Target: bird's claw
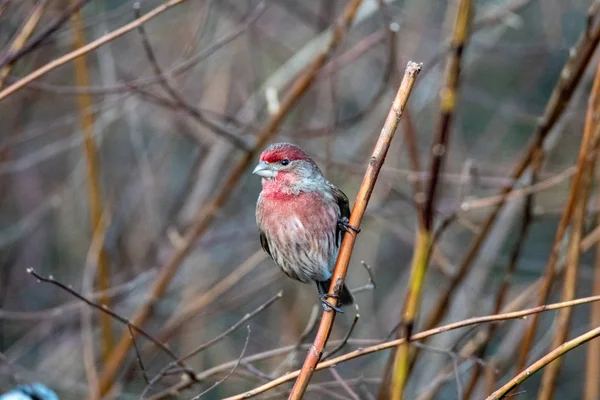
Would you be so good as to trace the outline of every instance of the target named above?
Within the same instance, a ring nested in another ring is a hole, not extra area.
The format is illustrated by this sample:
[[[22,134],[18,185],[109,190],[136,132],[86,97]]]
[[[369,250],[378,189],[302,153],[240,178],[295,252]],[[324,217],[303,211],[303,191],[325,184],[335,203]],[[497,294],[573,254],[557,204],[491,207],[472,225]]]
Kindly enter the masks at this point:
[[[361,229],[352,225],[349,224],[349,221],[347,217],[342,217],[338,222],[338,224],[341,228],[343,230],[348,233],[349,233],[354,236],[359,233],[360,233]]]
[[[330,302],[326,299],[330,298],[334,298],[336,299],[340,298],[336,295],[326,293],[318,295],[321,302],[324,311],[327,312],[332,311],[332,310],[339,313],[345,313],[340,308],[335,306]]]

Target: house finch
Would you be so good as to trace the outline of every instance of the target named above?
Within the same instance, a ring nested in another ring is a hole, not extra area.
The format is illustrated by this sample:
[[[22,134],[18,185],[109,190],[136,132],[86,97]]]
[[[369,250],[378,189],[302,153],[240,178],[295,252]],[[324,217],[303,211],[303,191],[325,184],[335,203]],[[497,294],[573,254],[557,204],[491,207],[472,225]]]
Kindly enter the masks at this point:
[[[257,201],[256,218],[260,233],[260,240],[262,247],[287,276],[305,283],[316,282],[320,300],[325,311],[332,309],[342,312],[327,300],[332,275],[331,271],[335,265],[342,236],[344,231],[359,230],[347,224],[350,213],[348,198],[342,191],[327,181],[314,161],[300,147],[287,143],[276,143],[265,149],[261,155],[259,163],[252,172],[262,178],[262,190]],[[353,304],[353,296],[344,284],[339,293],[338,304],[341,306]]]

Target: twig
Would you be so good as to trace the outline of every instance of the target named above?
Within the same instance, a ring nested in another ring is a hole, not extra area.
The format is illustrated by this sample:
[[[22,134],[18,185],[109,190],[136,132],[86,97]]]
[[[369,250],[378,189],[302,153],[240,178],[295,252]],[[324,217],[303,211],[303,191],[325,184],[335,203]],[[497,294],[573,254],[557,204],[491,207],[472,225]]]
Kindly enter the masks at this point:
[[[298,356],[299,350],[304,342],[308,336],[314,329],[318,320],[319,312],[321,308],[319,305],[315,304],[312,309],[309,319],[306,326],[301,334],[298,339],[294,348],[282,362],[272,371],[271,375],[274,376],[280,375],[284,372],[289,370],[289,366],[295,366]]]
[[[480,208],[484,208],[499,204],[503,201],[507,202],[531,195],[544,190],[548,189],[557,185],[572,177],[576,171],[576,166],[571,166],[560,173],[550,177],[542,181],[517,189],[512,190],[508,196],[503,200],[502,195],[495,195],[483,198],[471,199],[462,203],[460,206],[461,210],[465,211],[469,211]]]
[[[150,20],[169,9],[182,3],[187,0],[171,0],[155,8],[141,17],[95,40],[48,63],[15,82],[0,92],[0,101],[42,76],[58,67],[82,56],[115,39],[125,34]],[[61,16],[68,20],[71,14],[80,8],[74,10],[66,13]],[[3,61],[2,63],[11,62],[14,56]],[[83,4],[86,0],[80,0],[79,4]],[[26,46],[20,51],[22,52],[30,46]],[[40,41],[44,39],[43,36]]]
[[[600,296],[592,296],[568,302],[556,303],[514,312],[471,318],[432,329],[417,333],[411,336],[410,341],[415,341],[424,339],[445,332],[465,327],[486,323],[522,318],[532,314],[590,303],[591,302],[600,301]],[[334,366],[346,361],[369,354],[396,347],[400,344],[405,342],[405,339],[401,338],[356,350],[330,360],[322,362],[315,366],[316,371]],[[240,400],[249,398],[265,392],[284,383],[296,378],[300,375],[301,369],[287,374],[261,386],[241,394],[229,397],[224,400]],[[196,377],[200,379],[201,375]],[[180,389],[184,387],[182,384]]]
[[[135,338],[135,335],[131,326],[127,325],[133,344],[136,356],[136,359],[141,370],[145,381],[147,385],[151,384],[149,379],[143,362],[137,342]]]
[[[351,290],[354,295],[363,291],[372,290],[376,289],[376,283],[373,276],[373,272],[371,266],[367,264],[364,260],[361,260],[361,265],[364,267],[368,274],[368,280],[366,284],[360,287]]]
[[[244,346],[238,359],[237,362],[228,374],[204,391],[198,395],[192,398],[191,400],[199,400],[202,396],[221,384],[226,380],[232,375],[239,365],[246,351],[250,336],[251,330],[249,324],[247,327],[247,334]]]
[[[63,11],[54,21],[50,23],[41,31],[32,38],[29,42],[18,48],[12,48],[0,61],[0,68],[13,64],[20,58],[34,50],[62,26],[90,0],[80,0],[75,3]]]
[[[170,363],[161,370],[151,381],[147,382],[147,386],[141,394],[139,399],[143,399],[153,385],[157,383],[162,377],[166,375],[169,370],[201,352],[214,345],[232,333],[245,323],[253,318],[276,301],[282,297],[282,290],[273,297],[253,311],[247,314],[235,324],[214,338],[198,347],[184,356]]]
[[[420,156],[417,146],[416,135],[416,128],[413,121],[411,112],[409,108],[406,108],[405,117],[403,120],[404,132],[404,137],[409,158],[410,168],[408,179],[412,184],[413,190],[413,199],[417,212],[419,227],[424,227],[424,210],[425,194],[423,191],[420,180],[415,176],[421,169]]]
[[[489,396],[488,396],[486,400],[494,400],[503,398],[506,394],[519,385],[533,374],[546,366],[567,352],[595,338],[600,336],[600,326],[595,329],[591,330],[586,333],[575,338],[561,345],[531,365]]]
[[[94,95],[103,96],[107,94],[122,93],[128,93],[132,90],[140,90],[145,87],[158,83],[161,77],[154,77],[134,79],[135,80],[109,86],[90,86],[86,87],[68,86],[61,86],[53,85],[42,82],[33,82],[28,84],[32,90],[35,90],[64,95],[70,95],[82,93],[87,93]],[[249,26],[256,22],[267,8],[255,9],[247,16],[248,17],[232,30],[215,40],[212,45],[177,65],[163,72],[172,76],[176,76],[189,70],[201,62],[207,59],[217,51],[233,41],[245,32]],[[129,30],[136,29],[134,27]]]
[[[407,295],[402,312],[401,325],[397,333],[399,337],[408,339],[411,335],[420,307],[422,289],[428,263],[436,205],[436,193],[448,146],[452,121],[457,101],[463,51],[469,39],[472,16],[472,0],[461,0],[458,7],[451,45],[451,51],[448,57],[446,75],[446,82],[440,93],[440,117],[435,138],[432,144],[431,153],[430,179],[427,188],[425,201],[423,209],[423,221],[417,232],[416,242],[413,257]],[[408,380],[410,363],[410,349],[408,345],[404,344],[397,349],[395,356],[392,381],[389,389],[382,386],[381,391],[389,390],[391,400],[402,400],[404,389]]]
[[[355,227],[359,227],[371,194],[397,126],[402,114],[421,66],[413,62],[409,62],[406,68],[404,77],[397,93],[371,157],[361,185],[351,214],[349,223]],[[320,325],[312,347],[309,351],[299,376],[290,395],[289,399],[301,399],[308,385],[314,369],[320,358],[332,328],[335,316],[335,312],[325,312],[322,317]],[[329,293],[337,294],[344,280],[355,240],[355,236],[346,234],[342,241],[332,278],[332,286]],[[348,8],[349,11],[357,9],[361,1],[355,1],[347,5],[355,8]],[[336,301],[332,299],[335,305]]]
[[[360,317],[358,306],[359,305],[355,305],[356,311],[354,318],[346,334],[342,340],[337,346],[327,353],[324,354],[321,359],[325,360],[329,358],[341,350],[345,346],[349,339]]]
[[[184,323],[188,322],[191,317],[197,314],[228,290],[234,286],[249,273],[255,270],[267,257],[266,253],[259,249],[223,279],[221,280],[200,296],[194,298],[184,306],[182,310],[167,320],[164,328],[160,333],[159,337],[162,342],[168,341],[179,329]]]
[[[24,48],[25,43],[36,27],[48,3],[48,0],[44,0],[39,2],[31,13],[19,32],[14,39],[11,44],[7,54],[14,54],[18,51]],[[15,61],[10,62],[0,62],[0,90],[4,85],[4,80],[10,72]]]
[[[340,385],[352,399],[356,400],[360,400],[360,396],[356,393],[344,379],[337,371],[334,366],[330,370],[330,371],[336,381],[340,383]]]
[[[217,212],[226,201],[239,180],[244,174],[256,154],[276,132],[290,111],[311,85],[320,70],[327,60],[329,56],[338,46],[344,38],[349,24],[345,23],[334,30],[328,47],[316,55],[299,76],[295,79],[290,88],[281,101],[278,113],[272,116],[265,126],[258,132],[255,143],[252,149],[244,155],[231,171],[222,187],[211,201],[204,206],[195,217],[191,226],[182,238],[182,243],[173,253],[162,268],[156,281],[151,290],[149,298],[137,311],[133,320],[136,325],[142,325],[150,315],[154,303],[162,296],[195,242],[208,228]],[[129,336],[123,333],[101,378],[102,394],[106,393],[112,385],[121,363],[132,345]],[[346,18],[348,22],[352,19]]]
[[[92,232],[105,232],[102,215],[104,210],[102,198],[98,152],[94,138],[94,115],[88,111],[92,106],[91,96],[87,94],[80,94],[77,98],[81,122],[81,133],[83,137],[83,147],[86,163],[89,204],[89,218]],[[97,274],[98,290],[104,291],[110,288],[110,268],[107,255],[102,245],[97,251],[97,258],[94,262],[97,266]],[[107,362],[109,354],[114,345],[114,340],[111,316],[103,313],[100,318],[102,353],[104,362]],[[74,47],[79,48],[85,45],[85,39],[80,11],[77,7],[78,3],[72,0],[72,8],[77,9],[72,16],[72,22],[75,32]],[[75,60],[75,72],[77,84],[83,86],[89,85],[89,77],[86,59],[83,55]],[[111,303],[109,297],[102,297],[99,302],[109,307]]]
[[[227,140],[240,149],[247,151],[248,147],[243,139],[212,122],[204,116],[200,110],[189,103],[183,96],[174,86],[167,75],[163,71],[159,64],[152,47],[149,38],[143,25],[139,25],[137,28],[140,35],[143,47],[147,58],[151,65],[156,76],[159,80],[161,86],[179,107],[192,117],[200,124],[210,129]],[[133,6],[134,12],[136,19],[141,18],[139,2],[135,2]],[[263,0],[256,8],[260,10],[266,6]]]
[[[83,304],[79,301],[75,300],[62,305],[38,311],[25,312],[21,311],[11,311],[0,309],[0,319],[11,319],[19,321],[27,321],[57,318],[79,308]],[[106,291],[99,291],[92,293],[86,297],[93,301],[101,298],[105,296],[112,298],[121,294],[130,292],[140,285],[146,283],[152,276],[154,271],[150,270],[140,274],[136,277],[129,281],[113,287]]]
[[[60,288],[92,307],[110,316],[114,319],[132,328],[141,335],[155,344],[174,360],[178,360],[178,357],[167,347],[142,328],[133,323],[128,319],[118,314],[106,306],[95,303],[79,293],[72,288],[58,281],[51,275],[44,277],[39,274],[32,268],[28,268],[27,272],[42,282],[52,284]],[[177,364],[193,377],[193,371],[183,363]]]
[[[0,352],[0,362],[1,362],[7,366],[10,372],[9,378],[12,380],[15,385],[19,385],[21,382],[21,380],[16,370],[8,358],[4,353]]]

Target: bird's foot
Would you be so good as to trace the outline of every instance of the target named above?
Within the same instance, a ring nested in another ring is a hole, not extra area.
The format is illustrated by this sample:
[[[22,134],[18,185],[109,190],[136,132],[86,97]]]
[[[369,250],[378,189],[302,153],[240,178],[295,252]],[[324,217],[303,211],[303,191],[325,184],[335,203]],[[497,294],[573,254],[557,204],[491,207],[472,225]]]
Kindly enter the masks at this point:
[[[321,302],[323,309],[325,312],[332,311],[332,310],[339,313],[343,313],[343,309],[342,311],[339,307],[334,306],[331,302],[326,299],[330,298],[334,298],[336,299],[340,298],[336,295],[328,294],[329,293],[324,293],[319,295],[319,298]]]
[[[361,229],[352,225],[349,224],[349,221],[347,217],[343,217],[339,219],[338,224],[342,230],[349,233],[354,236],[359,233],[360,233]]]

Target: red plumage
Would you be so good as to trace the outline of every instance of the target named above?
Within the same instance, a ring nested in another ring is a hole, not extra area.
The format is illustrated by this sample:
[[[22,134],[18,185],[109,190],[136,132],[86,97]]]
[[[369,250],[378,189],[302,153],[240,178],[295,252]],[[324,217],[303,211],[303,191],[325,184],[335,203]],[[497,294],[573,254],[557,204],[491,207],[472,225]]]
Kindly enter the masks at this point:
[[[328,292],[332,270],[335,265],[343,231],[349,228],[347,224],[350,212],[347,198],[343,192],[326,180],[317,165],[300,147],[287,143],[276,143],[264,150],[254,173],[262,177],[262,190],[258,199],[256,211],[256,218],[260,233],[261,245],[279,267],[290,277],[305,283],[315,281],[325,309],[330,309],[325,295]],[[340,292],[339,305],[352,304],[353,298],[345,284]]]

